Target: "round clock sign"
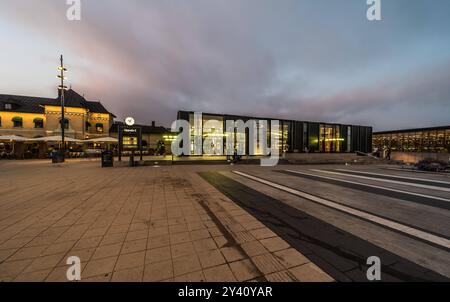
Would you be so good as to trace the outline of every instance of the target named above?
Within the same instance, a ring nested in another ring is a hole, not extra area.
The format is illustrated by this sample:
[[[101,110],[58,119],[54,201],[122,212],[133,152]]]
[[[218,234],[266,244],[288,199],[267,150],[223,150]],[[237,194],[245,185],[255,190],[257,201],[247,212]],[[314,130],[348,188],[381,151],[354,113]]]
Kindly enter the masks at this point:
[[[131,117],[127,117],[125,120],[126,125],[131,126],[133,126],[135,124],[135,120]]]

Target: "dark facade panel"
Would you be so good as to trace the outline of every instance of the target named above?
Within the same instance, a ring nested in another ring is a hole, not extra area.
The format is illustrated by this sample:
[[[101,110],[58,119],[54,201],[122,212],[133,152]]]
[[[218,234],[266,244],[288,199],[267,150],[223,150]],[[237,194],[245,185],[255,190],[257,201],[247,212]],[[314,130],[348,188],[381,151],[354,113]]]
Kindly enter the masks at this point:
[[[354,152],[358,151],[366,153],[371,152],[372,146],[371,135],[372,137],[372,128],[370,127],[335,124],[303,121],[283,120],[279,120],[280,124],[280,130],[282,134],[281,141],[281,149],[286,152],[308,152],[312,153],[321,152]],[[227,120],[241,120],[245,122],[251,119],[258,120],[267,120],[270,128],[270,121],[275,119],[255,117],[220,114],[202,113],[204,119],[223,119],[223,130],[226,130],[225,124]],[[194,112],[180,111],[177,118],[189,121]],[[245,138],[248,143],[249,132],[246,128]],[[247,142],[245,150],[248,155],[249,152],[249,146]],[[270,144],[270,132],[267,139]]]

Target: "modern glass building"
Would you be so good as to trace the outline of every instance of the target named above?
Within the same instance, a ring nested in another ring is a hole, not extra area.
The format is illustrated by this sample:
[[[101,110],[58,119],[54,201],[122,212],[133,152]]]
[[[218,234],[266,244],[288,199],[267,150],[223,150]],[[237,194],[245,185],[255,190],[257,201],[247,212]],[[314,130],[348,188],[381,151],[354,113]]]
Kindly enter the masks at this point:
[[[443,126],[439,127],[423,128],[392,131],[377,132],[373,134],[373,146],[380,149],[389,148],[393,151],[406,152],[416,152],[439,153],[448,153],[450,149],[450,126]]]
[[[372,151],[372,127],[327,123],[289,120],[278,120],[280,124],[279,136],[280,140],[279,152],[296,153],[306,152],[313,153],[340,153],[361,152],[368,153]],[[194,149],[194,137],[197,135],[212,138],[212,155],[219,154],[222,149],[226,155],[226,144],[223,138],[233,134],[225,132],[227,120],[247,122],[249,120],[254,120],[258,121],[263,120],[267,121],[267,128],[271,129],[270,122],[276,119],[266,118],[220,114],[202,113],[202,124],[196,124],[194,120],[194,112],[186,111],[178,111],[178,119],[188,121],[191,126],[191,155],[197,154]],[[262,154],[261,149],[249,150],[248,138],[249,134],[248,128],[245,132],[239,133],[235,131],[234,135],[237,141],[241,140],[245,141],[245,155],[258,155]],[[267,130],[267,145],[270,146],[271,133]],[[259,122],[257,127],[263,127]],[[217,137],[216,143],[213,137]],[[212,123],[207,121],[218,121]],[[258,137],[258,141],[262,138]]]

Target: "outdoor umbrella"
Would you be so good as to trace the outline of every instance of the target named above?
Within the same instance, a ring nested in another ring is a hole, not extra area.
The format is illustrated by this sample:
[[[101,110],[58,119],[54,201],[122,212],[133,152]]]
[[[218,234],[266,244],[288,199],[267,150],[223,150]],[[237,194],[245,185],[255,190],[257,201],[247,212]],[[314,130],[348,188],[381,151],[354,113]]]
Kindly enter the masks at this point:
[[[101,143],[118,143],[118,139],[117,138],[109,137],[104,137],[102,138],[96,138],[87,140],[84,142]]]
[[[45,142],[61,142],[62,138],[60,135],[56,135],[58,136],[50,136],[38,138],[28,140],[30,141]],[[70,142],[81,143],[84,141],[76,139],[68,137],[65,137],[65,142]]]
[[[29,139],[22,137],[14,135],[6,135],[4,136],[0,136],[0,141],[11,141],[20,142],[29,141]]]
[[[6,135],[4,136],[0,136],[0,141],[11,141],[12,143],[12,152],[15,153],[15,143],[18,142],[22,142],[29,141],[29,139],[22,137],[14,135]]]

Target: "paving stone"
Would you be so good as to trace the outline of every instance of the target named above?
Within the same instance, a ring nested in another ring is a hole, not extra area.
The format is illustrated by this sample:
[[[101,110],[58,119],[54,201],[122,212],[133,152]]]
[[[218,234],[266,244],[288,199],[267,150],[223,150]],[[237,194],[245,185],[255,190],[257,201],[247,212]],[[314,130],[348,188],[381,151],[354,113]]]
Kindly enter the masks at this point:
[[[198,252],[198,257],[203,268],[206,268],[226,263],[225,258],[224,258],[219,250],[207,250],[209,251]]]
[[[65,255],[64,253],[62,254],[57,254],[53,255],[43,256],[36,258],[27,266],[23,272],[26,273],[43,270],[47,269],[51,269],[58,265]]]
[[[233,273],[237,280],[241,282],[243,281],[247,281],[255,278],[261,276],[261,274],[255,266],[249,259],[244,259],[246,260],[242,260],[231,263],[229,265]]]
[[[287,243],[282,239],[278,237],[272,237],[274,238],[269,238],[260,240],[261,244],[268,250],[271,252],[275,252],[281,250],[286,249],[290,247],[288,243]]]
[[[93,260],[88,262],[85,268],[82,272],[82,279],[83,279],[96,276],[101,275],[111,274],[113,270],[117,260],[117,257],[110,257],[106,258]],[[122,267],[125,268],[127,267]]]
[[[151,282],[162,281],[173,277],[173,270],[172,261],[168,260],[160,262],[159,262],[146,265],[144,270],[144,274],[143,281],[146,282]]]
[[[255,256],[263,254],[268,253],[267,249],[258,241],[251,241],[253,242],[248,242],[241,244],[242,249],[244,250],[246,254],[252,257]]]
[[[135,268],[133,267],[143,266],[145,261],[145,251],[141,251],[141,252],[132,253],[128,254],[121,254],[118,259],[116,265],[114,269],[118,271],[129,268]]]
[[[281,263],[285,268],[290,268],[304,264],[310,262],[309,259],[308,259],[296,250],[292,248],[282,250],[274,253],[274,255]]]
[[[188,256],[184,256],[176,258],[173,259],[173,262],[174,276],[179,276],[188,273],[196,271],[201,270],[201,265],[197,257],[198,256],[189,255]]]
[[[329,282],[334,281],[331,277],[322,271],[322,270],[312,263],[308,263],[303,265],[289,269],[289,270],[299,281],[304,282]]]
[[[56,243],[51,245],[47,248],[40,254],[43,256],[57,254],[62,253],[66,253],[73,248],[74,244],[75,246],[76,241],[66,241],[68,242]]]
[[[208,239],[203,239],[194,241],[193,243],[196,251],[199,252],[210,250],[214,250],[218,248],[217,247],[214,240],[211,238],[206,238]]]
[[[179,276],[174,278],[174,282],[205,282],[206,280],[205,275],[204,277],[203,271],[196,271],[198,272],[193,272],[183,275]]]
[[[271,254],[264,254],[262,255],[256,256],[251,258],[253,262],[260,271],[265,274],[268,274],[281,271],[285,269],[283,265]]]
[[[293,274],[286,270],[287,271],[282,271],[266,275],[265,278],[270,282],[294,282],[298,281]]]
[[[171,244],[170,243],[169,236],[165,235],[160,235],[158,236],[149,238],[148,244],[147,248],[149,249],[167,246]]]
[[[126,240],[124,241],[132,241],[142,239],[147,239],[148,235],[148,231],[146,229],[144,230],[131,231],[127,233]]]
[[[43,282],[52,270],[53,269],[47,269],[45,270],[35,271],[26,273],[22,273],[13,280],[16,282]]]
[[[164,247],[147,250],[145,263],[152,263],[159,262],[170,259],[172,258],[171,253],[171,248],[170,246],[166,246]]]
[[[179,232],[181,233],[170,234],[170,242],[172,245],[181,243],[190,242],[191,240],[189,233],[190,232]]]
[[[228,265],[224,264],[223,265],[217,266],[210,268],[204,270],[203,272],[205,276],[207,282],[236,282],[236,279],[230,269]]]
[[[142,251],[146,250],[147,244],[147,239],[139,239],[141,240],[127,241],[123,244],[123,246],[121,252],[121,254],[125,254],[130,253]]]
[[[5,262],[0,264],[0,280],[3,280],[8,281],[8,279],[13,279],[27,267],[32,261],[30,258],[26,260],[11,261]]]
[[[119,244],[105,245],[99,246],[95,251],[92,257],[93,261],[95,259],[97,259],[105,258],[113,256],[117,256],[119,255],[122,248],[122,244],[120,242]]]
[[[224,256],[227,261],[228,262],[232,262],[246,258],[247,256],[246,254],[236,247],[223,247],[225,248],[221,248],[220,250]]]
[[[139,267],[137,268],[127,269],[114,272],[111,279],[112,282],[141,282],[143,278],[143,267]]]
[[[175,258],[182,256],[195,254],[195,251],[194,246],[192,242],[186,242],[188,243],[184,243],[173,245],[171,247],[172,257]]]
[[[205,229],[198,229],[200,230],[195,230],[190,232],[190,236],[193,241],[203,239],[210,238],[210,236],[209,232]]]
[[[269,229],[265,227],[257,229],[255,229],[250,231],[250,232],[253,236],[255,238],[259,240],[268,238],[277,237],[277,235]]]

